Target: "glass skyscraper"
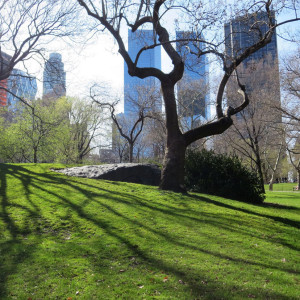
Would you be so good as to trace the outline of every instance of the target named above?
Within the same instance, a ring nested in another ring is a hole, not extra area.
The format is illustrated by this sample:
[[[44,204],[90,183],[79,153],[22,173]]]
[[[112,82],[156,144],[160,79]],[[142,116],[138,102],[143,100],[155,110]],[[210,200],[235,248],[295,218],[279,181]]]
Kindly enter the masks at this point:
[[[128,73],[128,69],[126,63],[124,63],[124,112],[125,116],[131,113],[137,112],[139,103],[147,101],[145,102],[154,102],[152,109],[158,111],[162,111],[162,101],[159,95],[160,84],[156,78],[152,77],[141,79],[137,77],[131,77]],[[132,60],[135,61],[137,55],[141,48],[148,46],[153,45],[155,41],[153,30],[138,30],[134,32],[128,29],[128,52]],[[152,49],[148,49],[142,52],[138,60],[137,67],[151,67],[161,69],[161,47],[157,46]],[[150,95],[154,99],[149,99]]]
[[[12,110],[14,110],[19,99],[13,96],[15,95],[25,100],[34,100],[37,92],[37,83],[35,78],[30,76],[26,73],[25,72],[18,69],[13,69],[9,78],[8,79],[8,90],[12,92],[13,94],[8,93],[8,104]]]
[[[228,61],[232,58],[234,58],[241,54],[244,50],[260,40],[260,34],[264,34],[267,32],[268,28],[267,24],[268,20],[266,12],[261,12],[255,14],[244,16],[239,17],[232,20],[224,26],[225,36],[225,51]],[[242,63],[246,66],[250,61],[269,60],[273,62],[278,59],[277,43],[276,30],[274,31],[271,42],[251,55]]]
[[[64,70],[64,63],[62,62],[62,58],[61,54],[57,53],[51,53],[49,60],[45,64],[44,72],[43,77],[43,98],[48,98],[57,99],[61,97],[66,95],[66,74]]]
[[[19,98],[21,98],[25,101],[30,100],[34,100],[37,92],[37,83],[35,78],[30,76],[25,72],[21,70],[17,69],[13,69],[8,79],[6,79],[0,82],[0,85],[12,93],[7,92],[6,90],[0,89],[0,103],[3,107],[7,105],[9,111],[14,112],[18,111],[17,105],[20,101]]]
[[[184,117],[194,118],[196,116],[200,116],[206,119],[210,118],[209,98],[208,83],[209,85],[208,74],[208,61],[205,55],[198,57],[190,52],[196,52],[203,49],[203,44],[199,42],[194,42],[196,35],[194,32],[186,31],[176,31],[176,40],[178,40],[176,44],[177,52],[179,52],[184,61],[185,67],[183,78],[177,83],[177,93],[179,113]]]

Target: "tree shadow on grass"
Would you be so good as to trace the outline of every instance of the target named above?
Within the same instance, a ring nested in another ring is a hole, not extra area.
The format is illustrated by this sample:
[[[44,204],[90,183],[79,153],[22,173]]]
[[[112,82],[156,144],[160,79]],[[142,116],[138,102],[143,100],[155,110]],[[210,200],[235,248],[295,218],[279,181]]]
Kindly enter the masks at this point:
[[[186,228],[192,222],[208,222],[215,227],[222,226],[221,220],[213,220],[211,215],[203,213],[204,219],[186,215],[187,209],[180,209],[167,205],[158,206],[153,202],[147,202],[139,197],[123,192],[112,191],[99,186],[99,184],[92,184],[88,181],[76,181],[62,175],[47,173],[36,173],[20,166],[12,165],[1,165],[0,179],[1,183],[0,191],[2,199],[1,203],[2,211],[1,216],[12,239],[2,244],[2,249],[11,259],[10,263],[4,267],[0,280],[0,294],[3,298],[8,297],[5,281],[10,274],[19,272],[17,266],[34,255],[34,250],[40,242],[38,232],[33,231],[38,227],[38,219],[41,212],[39,206],[32,200],[33,188],[46,194],[43,200],[52,203],[52,198],[76,215],[79,219],[92,224],[105,232],[105,234],[115,239],[121,245],[125,245],[130,253],[156,270],[163,270],[185,282],[187,294],[193,298],[203,297],[207,299],[231,298],[225,296],[230,286],[224,287],[219,281],[213,281],[205,274],[199,274],[198,278],[192,277],[197,273],[197,269],[191,272],[154,254],[142,248],[136,241],[125,235],[109,221],[86,211],[85,207],[91,203],[107,210],[113,216],[121,220],[125,223],[143,230],[149,237],[154,235],[163,240],[173,247],[187,248],[191,251],[203,253],[214,256],[219,259],[229,260],[246,265],[255,265],[262,268],[273,268],[288,272],[288,270],[281,267],[268,264],[259,263],[249,260],[237,258],[214,251],[208,250],[191,242],[183,242],[175,235],[155,227],[150,226],[137,219],[133,219],[118,209],[118,205],[126,205],[145,213],[147,209],[154,213],[158,213]],[[18,207],[26,212],[28,221],[34,222],[32,232],[37,237],[31,253],[21,238],[26,230],[19,228],[15,219],[11,215],[9,210],[14,207]],[[20,180],[23,186],[27,201],[30,207],[18,204],[7,197],[7,176],[11,176]],[[61,194],[56,190],[50,190],[48,185],[62,185],[61,189],[71,188],[82,196],[84,201],[76,203],[71,199]],[[289,299],[283,295],[273,292],[267,292],[262,289],[255,289],[255,293],[274,299]],[[237,209],[236,207],[218,202],[204,197],[192,196],[192,199],[200,200],[230,209]],[[90,188],[99,190],[106,195],[107,202],[99,200],[100,193]],[[69,220],[78,231],[81,229],[69,215]],[[211,281],[207,286],[199,284],[199,280],[204,282]],[[238,208],[240,211],[253,214],[250,210]],[[262,214],[253,213],[264,217],[271,217]],[[95,270],[99,270],[100,266],[94,265]],[[245,292],[240,292],[240,296],[246,296]]]
[[[222,207],[229,209],[238,211],[257,216],[262,217],[268,218],[286,225],[291,226],[297,229],[300,229],[300,222],[299,222],[286,218],[261,213],[251,210],[244,208],[238,207],[211,199],[206,197],[195,195],[191,195],[192,198],[209,203]],[[281,209],[285,208],[288,209],[299,210],[300,212],[300,209],[296,208],[297,207],[292,207],[280,205],[281,206],[276,206],[276,208]],[[263,205],[253,205],[254,209],[256,207],[270,207],[274,208],[274,206],[266,204],[261,204]]]

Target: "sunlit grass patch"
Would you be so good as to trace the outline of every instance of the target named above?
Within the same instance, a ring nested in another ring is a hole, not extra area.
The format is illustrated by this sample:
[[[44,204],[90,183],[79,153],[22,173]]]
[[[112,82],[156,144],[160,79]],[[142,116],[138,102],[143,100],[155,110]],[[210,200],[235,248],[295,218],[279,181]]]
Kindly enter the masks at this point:
[[[297,299],[299,282],[299,222],[300,196],[296,193],[268,193],[266,203],[260,207],[227,199],[201,194],[184,195],[161,191],[154,187],[132,184],[69,177],[49,171],[52,165],[23,165],[0,165],[1,204],[0,215],[0,299],[66,299],[70,298],[93,299],[242,299],[250,298],[267,299]]]

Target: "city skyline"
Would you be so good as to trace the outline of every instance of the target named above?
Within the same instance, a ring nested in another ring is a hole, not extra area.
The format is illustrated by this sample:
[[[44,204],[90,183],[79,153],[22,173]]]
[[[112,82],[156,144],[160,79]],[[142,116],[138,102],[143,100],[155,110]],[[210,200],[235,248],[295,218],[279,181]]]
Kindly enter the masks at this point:
[[[72,97],[79,97],[87,95],[89,86],[90,86],[95,82],[104,82],[114,94],[123,96],[124,84],[124,63],[122,57],[116,53],[118,53],[117,47],[112,38],[106,35],[102,35],[96,42],[80,51],[75,49],[70,49],[65,46],[59,45],[52,47],[52,51],[60,51],[65,58],[64,62],[68,77],[68,81],[66,85],[68,89],[68,95]],[[37,66],[30,68],[30,72],[36,76],[37,76],[38,90],[38,97],[42,97],[43,84],[37,72],[42,72],[39,64]],[[162,48],[162,70],[168,73],[172,65]],[[286,52],[282,50],[292,49],[279,37],[278,47],[279,57]],[[214,108],[210,113],[214,114]],[[79,52],[81,56],[77,56]],[[214,71],[218,70],[214,67]],[[40,71],[37,71],[39,66]]]

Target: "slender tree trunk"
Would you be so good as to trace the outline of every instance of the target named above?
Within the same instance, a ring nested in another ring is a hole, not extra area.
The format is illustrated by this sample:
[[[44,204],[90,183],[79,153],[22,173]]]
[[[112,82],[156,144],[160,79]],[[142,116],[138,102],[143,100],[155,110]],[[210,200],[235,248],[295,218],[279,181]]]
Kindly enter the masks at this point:
[[[257,139],[255,139],[255,149],[256,161],[257,169],[260,181],[262,191],[265,195],[264,181],[263,177],[262,164],[260,155],[260,151]]]
[[[33,162],[36,163],[38,162],[37,157],[37,149],[35,146],[33,149]]]
[[[261,185],[262,192],[265,193],[264,182],[262,169],[260,157],[259,158],[257,162],[258,172],[258,173]]]
[[[132,163],[133,161],[133,144],[130,143],[129,146],[129,162]]]
[[[296,170],[298,171],[298,191],[300,191],[300,169]]]
[[[269,191],[273,191],[274,177],[274,173],[273,173],[270,180],[269,185]]]
[[[275,173],[277,169],[281,155],[283,144],[282,142],[280,146],[280,147],[276,160],[274,168],[272,166],[272,174],[269,184],[269,191],[273,191],[273,185],[274,181]]]

